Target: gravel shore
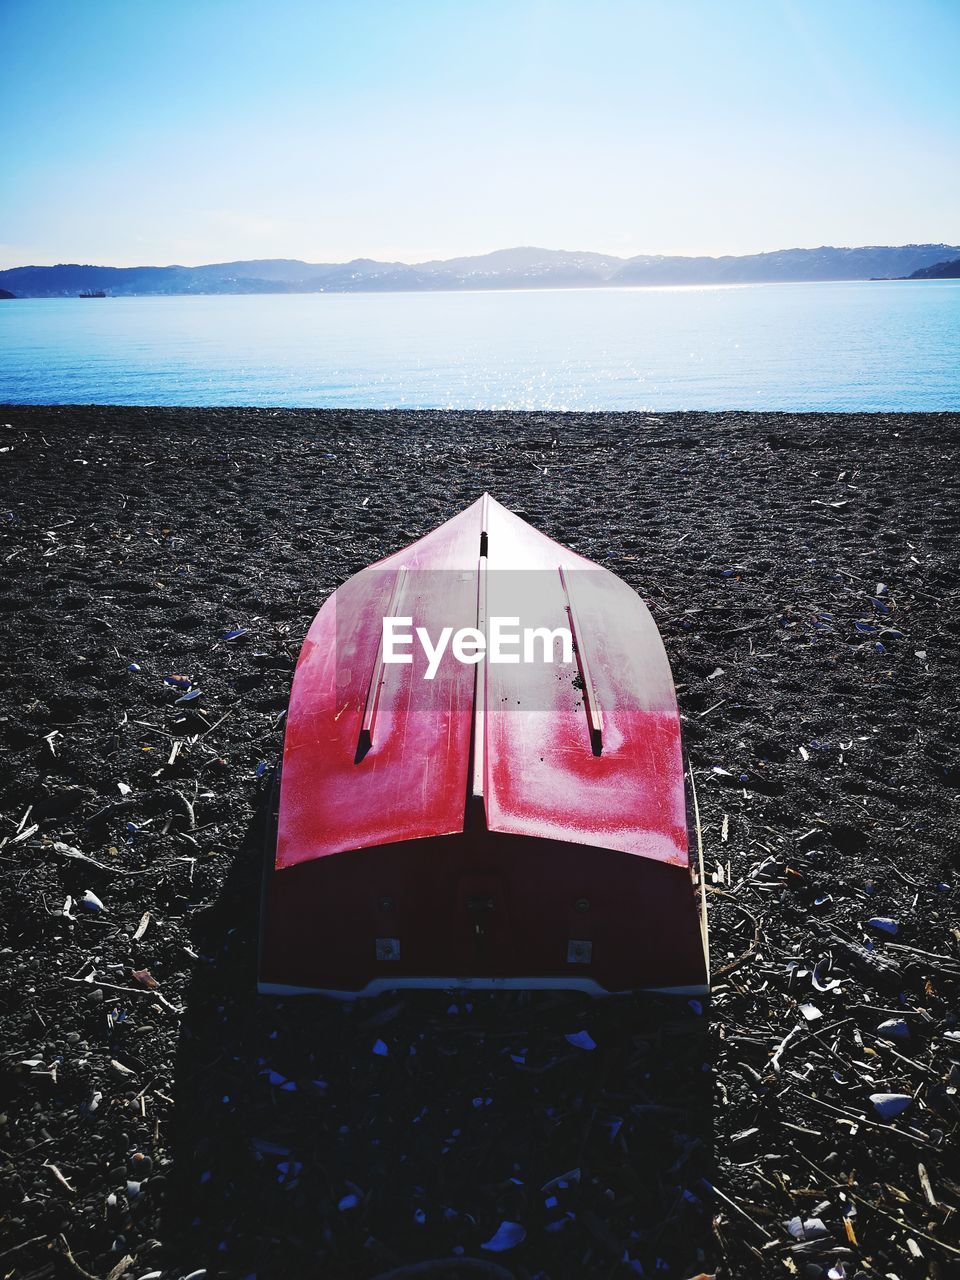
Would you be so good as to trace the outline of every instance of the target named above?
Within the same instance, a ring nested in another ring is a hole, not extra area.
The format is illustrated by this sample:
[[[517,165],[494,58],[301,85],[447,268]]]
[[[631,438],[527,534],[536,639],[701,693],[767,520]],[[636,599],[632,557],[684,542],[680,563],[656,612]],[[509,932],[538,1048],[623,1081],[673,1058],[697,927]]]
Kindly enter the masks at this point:
[[[0,406],[0,681],[0,998],[2,1049],[0,1266],[4,1277],[252,1277],[667,1277],[946,1277],[957,1274],[960,921],[957,890],[960,415],[400,413]],[[290,679],[301,641],[322,599],[349,575],[445,521],[485,490],[556,540],[616,571],[650,603],[672,664],[703,821],[714,967],[712,1001],[415,993],[344,1006],[257,997],[254,990],[260,872]],[[182,706],[170,675],[186,674],[203,693]]]

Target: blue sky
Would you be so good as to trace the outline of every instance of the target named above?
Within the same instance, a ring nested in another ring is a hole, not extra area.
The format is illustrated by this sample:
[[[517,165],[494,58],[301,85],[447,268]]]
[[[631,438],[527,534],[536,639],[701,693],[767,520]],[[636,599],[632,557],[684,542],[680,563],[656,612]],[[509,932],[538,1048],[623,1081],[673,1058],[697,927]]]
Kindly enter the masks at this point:
[[[525,244],[616,253],[742,253],[795,245],[960,241],[960,0],[662,0],[231,0],[0,0],[0,266],[75,261],[123,265],[284,256],[334,262],[360,256],[417,261]]]

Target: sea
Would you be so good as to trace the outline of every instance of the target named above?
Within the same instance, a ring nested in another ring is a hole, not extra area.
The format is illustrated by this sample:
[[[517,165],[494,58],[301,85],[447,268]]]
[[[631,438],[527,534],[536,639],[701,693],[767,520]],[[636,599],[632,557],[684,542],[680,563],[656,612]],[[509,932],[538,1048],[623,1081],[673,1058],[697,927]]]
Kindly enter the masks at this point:
[[[599,411],[619,410],[960,411],[960,280],[581,289],[16,300],[0,302],[0,403],[204,406],[272,406]]]

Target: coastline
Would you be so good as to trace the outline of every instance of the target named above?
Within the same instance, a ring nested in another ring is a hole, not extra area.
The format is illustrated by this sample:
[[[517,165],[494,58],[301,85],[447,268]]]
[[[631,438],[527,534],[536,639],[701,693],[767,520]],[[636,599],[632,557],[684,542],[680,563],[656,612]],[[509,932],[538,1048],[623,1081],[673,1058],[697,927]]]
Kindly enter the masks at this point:
[[[182,299],[187,298],[224,297],[234,299],[248,297],[310,297],[345,294],[367,296],[399,295],[406,297],[430,293],[454,293],[482,295],[496,293],[533,293],[665,291],[699,291],[787,285],[909,284],[952,283],[958,278],[953,276],[850,276],[809,278],[633,282],[624,284],[600,282],[542,284],[503,283],[397,288],[334,288],[219,291],[186,290],[179,292],[132,292],[96,294],[95,298],[115,301],[154,298]],[[0,300],[19,301],[70,301],[83,299],[85,295],[73,293],[17,294],[8,292],[6,298],[0,294]]]
[[[959,971],[954,833],[960,775],[957,695],[960,511],[949,482],[960,471],[960,414],[624,413],[127,408],[0,405],[3,663],[2,830],[4,1048],[11,1093],[2,1145],[14,1276],[41,1275],[62,1232],[80,1266],[100,1276],[128,1253],[141,1271],[222,1263],[228,1274],[374,1275],[460,1247],[478,1259],[501,1222],[523,1222],[527,1240],[503,1260],[516,1275],[607,1276],[624,1254],[679,1280],[724,1258],[733,1275],[783,1276],[783,1258],[917,1278],[952,1257],[935,1243],[944,1219],[916,1188],[921,1159],[943,1206],[955,1199],[945,1147],[958,1121],[944,1085],[960,1051],[947,1037]],[[457,1001],[383,998],[354,1013],[253,1000],[258,845],[268,771],[278,759],[292,664],[316,607],[345,577],[434,527],[486,490],[552,537],[617,572],[649,602],[672,664],[703,819],[715,977],[708,1029],[716,1082],[711,1122],[700,1095],[704,1015],[684,1006],[674,1035],[644,1001],[600,1007],[578,999]],[[893,985],[844,969],[837,940],[873,916],[897,921],[897,937],[871,932],[899,975]],[[195,741],[167,759],[181,729],[163,676],[187,671],[204,689]],[[920,1091],[909,1112],[881,1129],[869,1094]],[[65,919],[60,905],[92,888],[106,911]],[[790,1236],[792,1217],[823,1219],[827,1243]],[[844,1185],[860,1198],[849,1239],[836,1189]],[[811,980],[831,955],[842,986],[823,992]],[[589,1026],[597,1053],[571,1048],[564,1035]],[[903,1044],[877,1033],[892,1015],[909,1024]],[[190,1117],[206,1115],[206,1139],[191,1151]],[[144,969],[161,985],[119,998]],[[56,853],[52,840],[80,849],[102,867]],[[551,1207],[546,1184],[577,1168]],[[240,645],[219,639],[234,626],[249,629]],[[704,1178],[728,1198],[711,1205]]]

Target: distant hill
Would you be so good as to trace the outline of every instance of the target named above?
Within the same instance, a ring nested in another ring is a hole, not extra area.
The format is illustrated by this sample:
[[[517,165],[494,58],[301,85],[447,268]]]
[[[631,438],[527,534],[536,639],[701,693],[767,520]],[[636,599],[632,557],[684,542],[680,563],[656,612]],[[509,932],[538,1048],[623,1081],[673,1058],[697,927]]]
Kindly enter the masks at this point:
[[[0,288],[0,300],[6,300],[13,299],[17,296],[15,294],[5,289]]]
[[[960,278],[960,258],[941,262],[915,270],[907,279],[933,279]]]
[[[792,249],[745,256],[697,257],[639,255],[628,259],[603,254],[524,247],[502,250],[484,255],[411,264],[358,259],[345,263],[310,263],[288,259],[250,260],[190,267],[181,266],[120,268],[90,265],[25,266],[0,271],[0,285],[21,297],[76,297],[80,292],[101,290],[112,296],[494,289],[659,285],[700,285],[922,277],[919,273],[960,254],[960,246],[926,244],[891,247]]]

